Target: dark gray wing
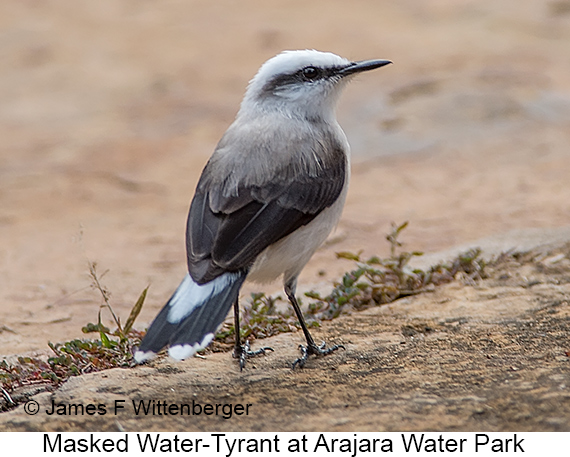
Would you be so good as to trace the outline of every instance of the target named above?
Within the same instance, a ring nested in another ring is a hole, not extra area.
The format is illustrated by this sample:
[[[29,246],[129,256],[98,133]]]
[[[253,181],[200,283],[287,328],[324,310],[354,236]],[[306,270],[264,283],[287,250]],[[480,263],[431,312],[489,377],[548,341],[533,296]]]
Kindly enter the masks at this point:
[[[187,248],[189,272],[194,280],[200,284],[208,282],[227,271],[247,270],[264,249],[311,221],[322,211],[333,204],[341,194],[346,178],[346,157],[340,145],[327,154],[325,159],[319,159],[318,167],[314,167],[312,173],[304,173],[294,164],[275,170],[264,185],[239,185],[237,191],[227,195],[209,178],[211,162],[206,166],[192,202],[187,222]]]

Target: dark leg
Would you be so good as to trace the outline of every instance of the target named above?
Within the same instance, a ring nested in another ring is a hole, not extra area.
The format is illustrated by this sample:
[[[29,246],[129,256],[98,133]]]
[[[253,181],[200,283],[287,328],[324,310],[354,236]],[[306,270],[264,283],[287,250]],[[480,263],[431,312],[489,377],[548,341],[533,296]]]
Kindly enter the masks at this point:
[[[250,344],[247,340],[243,346],[241,343],[240,331],[239,318],[239,305],[237,297],[234,303],[234,318],[235,340],[235,344],[233,356],[239,359],[240,371],[242,371],[245,366],[247,358],[259,355],[265,355],[265,351],[269,350],[273,352],[273,349],[269,347],[265,347],[255,351],[250,351]]]
[[[285,284],[285,292],[289,299],[294,309],[307,342],[307,346],[300,345],[300,349],[302,354],[301,357],[294,361],[292,368],[294,369],[298,364],[300,368],[304,367],[309,355],[327,355],[340,348],[345,349],[344,345],[335,345],[325,350],[325,345],[324,341],[319,347],[315,344],[314,340],[309,332],[300,308],[295,296],[296,283],[296,279],[295,279]]]

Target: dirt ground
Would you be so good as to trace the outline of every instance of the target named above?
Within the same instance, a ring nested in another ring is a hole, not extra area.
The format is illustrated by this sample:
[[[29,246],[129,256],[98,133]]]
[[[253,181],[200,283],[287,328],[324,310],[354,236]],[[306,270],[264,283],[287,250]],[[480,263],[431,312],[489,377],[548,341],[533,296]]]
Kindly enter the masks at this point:
[[[47,343],[81,337],[81,326],[96,320],[101,298],[90,286],[87,261],[96,261],[117,313],[125,318],[142,289],[150,284],[149,295],[137,326],[146,327],[185,273],[184,226],[189,203],[202,167],[235,114],[247,83],[262,62],[284,49],[316,48],[355,59],[390,58],[395,65],[364,75],[346,89],[337,113],[353,148],[351,188],[341,223],[324,247],[313,258],[300,279],[303,289],[328,288],[352,264],[333,255],[340,250],[386,255],[389,247],[384,238],[392,222],[411,221],[403,236],[405,248],[433,253],[422,262],[445,259],[454,247],[483,245],[489,255],[508,248],[523,250],[548,245],[532,264],[510,265],[508,270],[475,286],[458,281],[438,290],[328,322],[315,333],[318,339],[345,344],[348,350],[310,361],[304,370],[289,370],[302,335],[285,333],[264,342],[277,352],[256,360],[241,374],[228,353],[173,364],[163,359],[152,365],[73,378],[55,393],[41,393],[34,398],[45,408],[51,401],[111,404],[115,399],[165,400],[169,402],[252,403],[252,414],[226,419],[213,416],[135,416],[130,410],[109,421],[108,416],[51,417],[43,413],[28,417],[21,407],[0,416],[0,429],[11,430],[489,430],[570,430],[569,251],[570,177],[570,1],[558,0],[347,2],[175,1],[156,3],[131,0],[63,3],[29,1],[0,4],[0,208],[0,353],[10,361],[15,354],[46,354]],[[279,290],[279,283],[262,288],[269,293]],[[244,296],[260,286],[246,286]]]

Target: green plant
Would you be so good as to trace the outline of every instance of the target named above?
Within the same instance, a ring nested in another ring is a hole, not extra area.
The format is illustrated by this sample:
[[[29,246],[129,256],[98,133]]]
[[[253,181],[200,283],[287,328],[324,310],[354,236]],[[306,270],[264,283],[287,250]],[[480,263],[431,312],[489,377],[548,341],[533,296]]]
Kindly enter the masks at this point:
[[[101,294],[105,303],[100,307],[108,309],[118,328],[114,332],[102,324],[100,308],[97,324],[89,323],[81,329],[85,333],[95,332],[99,334],[100,340],[76,339],[62,343],[47,343],[53,354],[45,359],[37,357],[17,357],[17,364],[9,364],[6,360],[0,361],[0,378],[2,392],[5,402],[0,401],[0,411],[14,406],[25,397],[19,396],[13,397],[9,394],[19,388],[40,385],[49,390],[59,385],[70,377],[92,372],[118,367],[128,367],[133,365],[132,348],[140,343],[143,333],[134,329],[133,325],[144,303],[148,291],[148,287],[143,290],[130,312],[129,316],[123,326],[111,306],[108,292],[101,282],[94,263],[89,263],[89,269],[93,285]]]

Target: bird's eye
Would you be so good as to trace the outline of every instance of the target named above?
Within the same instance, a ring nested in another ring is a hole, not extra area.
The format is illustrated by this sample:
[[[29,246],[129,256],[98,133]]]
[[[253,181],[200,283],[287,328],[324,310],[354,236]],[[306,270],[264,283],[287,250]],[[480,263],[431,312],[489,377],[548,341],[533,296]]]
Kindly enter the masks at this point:
[[[303,77],[307,80],[312,81],[316,79],[320,76],[320,70],[317,68],[312,66],[308,66],[303,69],[302,72]]]

